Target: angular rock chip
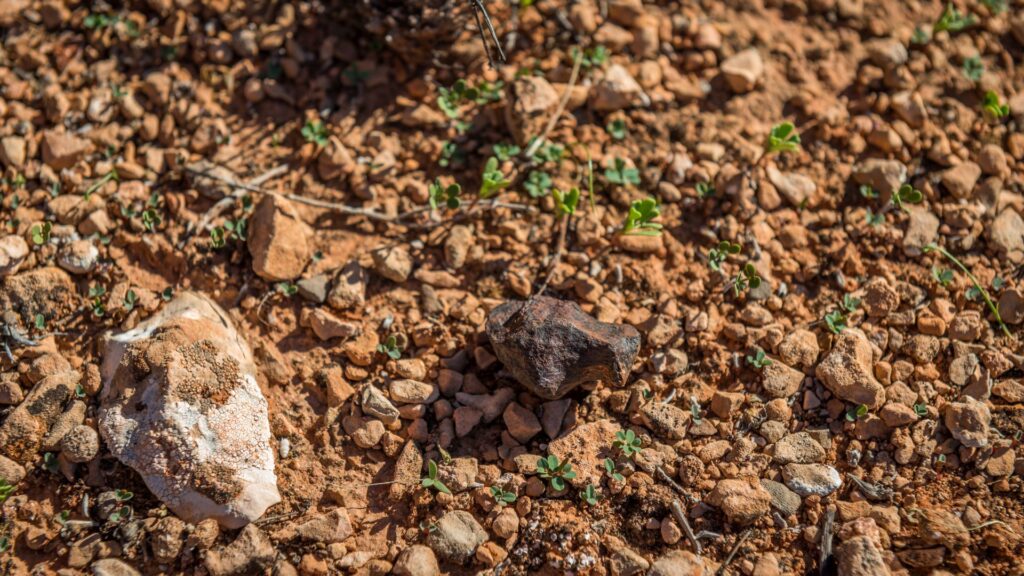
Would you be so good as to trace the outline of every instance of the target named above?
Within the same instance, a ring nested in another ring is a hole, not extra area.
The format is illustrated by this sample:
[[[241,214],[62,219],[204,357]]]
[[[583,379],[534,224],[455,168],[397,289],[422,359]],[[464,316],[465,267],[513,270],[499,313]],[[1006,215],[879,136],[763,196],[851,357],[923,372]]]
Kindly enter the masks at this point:
[[[577,304],[542,296],[524,302],[507,302],[492,311],[487,322],[487,332],[497,356],[518,381],[537,395],[546,399],[558,399],[582,383],[600,380],[609,381],[619,386],[624,384],[640,348],[640,334],[633,326],[600,322],[583,312]]]
[[[256,370],[250,349],[232,325],[226,313],[206,297],[186,292],[134,329],[114,336],[107,348],[102,369],[104,385],[99,416],[99,429],[112,454],[141,475],[151,491],[179,517],[193,524],[211,517],[226,528],[239,528],[260,517],[268,507],[280,501],[276,480],[267,405],[255,378]]]

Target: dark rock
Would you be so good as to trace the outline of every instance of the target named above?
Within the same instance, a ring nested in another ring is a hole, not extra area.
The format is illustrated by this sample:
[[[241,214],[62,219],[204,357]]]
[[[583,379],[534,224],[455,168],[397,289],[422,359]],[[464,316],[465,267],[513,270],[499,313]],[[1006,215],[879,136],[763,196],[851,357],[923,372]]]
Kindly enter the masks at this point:
[[[624,384],[640,348],[640,334],[633,326],[600,322],[583,312],[576,303],[542,296],[526,301],[507,302],[492,311],[487,322],[487,332],[498,358],[519,382],[540,397],[547,399],[558,399],[580,384],[598,380],[607,381],[620,386]]]

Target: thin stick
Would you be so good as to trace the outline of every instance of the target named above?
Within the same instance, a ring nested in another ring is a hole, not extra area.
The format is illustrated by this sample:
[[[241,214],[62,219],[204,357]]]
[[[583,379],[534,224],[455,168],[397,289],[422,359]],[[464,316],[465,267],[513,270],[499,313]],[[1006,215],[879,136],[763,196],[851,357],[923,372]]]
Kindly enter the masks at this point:
[[[484,23],[488,30],[498,52],[499,58],[503,64],[507,61],[499,39],[489,15],[481,0],[470,0],[473,5],[474,13],[483,44],[491,67],[495,68],[494,60],[492,57],[489,42],[484,31]],[[483,24],[481,21],[481,14],[483,18]]]
[[[1015,340],[1009,331],[1000,314],[997,307],[993,302],[987,290],[981,284],[978,280],[966,267],[963,263],[944,248],[931,243],[923,249],[923,253],[927,253],[931,251],[936,251],[954,263],[971,281],[979,291],[1002,330],[1005,335],[1011,340]]]
[[[558,120],[565,109],[571,96],[572,91],[577,81],[582,61],[582,50],[578,50],[574,63],[569,82],[555,112],[549,120],[545,128],[541,133],[526,150],[522,156],[530,159],[533,155],[546,139],[548,135],[554,128]]]
[[[673,500],[671,507],[671,511],[673,516],[681,525],[686,536],[693,546],[696,555],[700,556],[702,552],[702,548],[700,544],[700,539],[715,538],[720,538],[722,535],[709,531],[705,531],[695,534],[686,517],[679,500]]]
[[[827,510],[822,525],[820,538],[819,575],[824,576],[826,569],[826,565],[828,558],[832,555],[833,541],[833,535],[832,530],[836,513],[836,507],[830,506]]]
[[[741,535],[739,539],[717,571],[715,576],[722,576],[727,568],[733,561],[740,548],[750,535],[753,530],[748,528]]]
[[[684,496],[689,501],[693,501],[692,497],[687,494],[684,489],[669,476],[660,466],[656,466],[655,469],[659,477],[680,494]]]

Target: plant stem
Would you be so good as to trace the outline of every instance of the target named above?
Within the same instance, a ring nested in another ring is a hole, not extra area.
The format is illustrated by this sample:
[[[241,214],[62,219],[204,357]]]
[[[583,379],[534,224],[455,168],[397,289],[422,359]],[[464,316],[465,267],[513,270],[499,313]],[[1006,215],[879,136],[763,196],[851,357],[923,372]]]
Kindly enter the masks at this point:
[[[986,289],[980,283],[976,277],[967,269],[963,263],[944,248],[933,244],[925,247],[924,252],[937,251],[952,262],[967,276],[982,295],[983,298],[1005,335],[1012,340],[1015,340],[1008,329]]]

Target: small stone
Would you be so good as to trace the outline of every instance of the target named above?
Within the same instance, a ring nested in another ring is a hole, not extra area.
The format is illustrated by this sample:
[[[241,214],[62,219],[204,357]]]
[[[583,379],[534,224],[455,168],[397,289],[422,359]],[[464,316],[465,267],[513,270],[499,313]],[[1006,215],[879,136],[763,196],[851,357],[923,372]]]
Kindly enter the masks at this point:
[[[299,295],[309,302],[320,304],[325,302],[327,297],[328,280],[326,276],[322,275],[317,275],[312,277],[300,279],[296,284]]]
[[[773,398],[788,398],[797,393],[805,377],[804,373],[788,366],[779,361],[775,361],[762,369],[762,386],[767,395]],[[810,352],[804,357],[810,357]],[[816,349],[813,356],[817,356]]]
[[[486,326],[487,332],[498,358],[519,382],[540,397],[547,399],[558,399],[582,383],[601,380],[617,386],[624,384],[640,348],[640,335],[633,326],[600,322],[583,312],[577,304],[540,295],[526,302],[507,302],[496,308],[489,315]]]
[[[11,234],[0,238],[0,278],[16,273],[25,259],[29,254],[30,250],[28,245],[24,238],[18,235]]]
[[[454,510],[447,513],[437,521],[435,529],[431,530],[427,537],[427,543],[434,552],[444,560],[456,563],[464,563],[473,557],[477,547],[487,541],[487,533],[470,513],[462,510]]]
[[[483,412],[475,408],[467,406],[460,406],[454,410],[453,417],[456,432],[456,436],[460,438],[467,436],[480,422],[483,416]]]
[[[864,404],[870,409],[879,407],[884,403],[885,390],[874,377],[872,350],[866,336],[860,330],[851,328],[842,331],[837,337],[831,350],[817,366],[816,375],[829,390],[841,399],[856,404]]]
[[[947,169],[940,173],[939,177],[943,185],[955,198],[962,199],[968,199],[972,197],[975,184],[982,174],[981,166],[972,162],[964,162]]]
[[[900,161],[877,159],[871,158],[854,165],[853,176],[856,183],[868,185],[883,195],[883,199],[888,199],[907,179],[907,169]]]
[[[467,226],[456,225],[452,227],[444,246],[445,259],[449,267],[455,270],[462,268],[466,261],[470,248],[474,241],[473,230]]]
[[[550,115],[558,105],[559,95],[547,80],[539,76],[522,76],[512,83],[509,89],[509,96],[506,100],[505,116],[509,129],[519,146],[525,146],[530,138],[542,131]]]
[[[1002,210],[992,223],[988,231],[989,238],[993,245],[997,248],[1000,255],[1007,258],[1014,263],[1018,263],[1024,260],[1024,220],[1015,209],[1008,207]]]
[[[560,462],[571,461],[578,476],[568,481],[575,487],[582,488],[589,484],[599,485],[604,472],[603,463],[607,445],[621,428],[611,420],[599,420],[583,424],[549,443],[548,452],[558,458]]]
[[[91,273],[97,264],[99,256],[99,249],[89,240],[76,240],[63,247],[58,254],[57,258],[57,262],[60,267],[72,274],[81,275],[85,275]]]
[[[756,478],[748,477],[741,479],[728,479],[720,480],[707,498],[707,502],[711,505],[721,508],[731,523],[742,525],[749,524],[769,512],[771,500],[771,494],[763,488]]]
[[[923,207],[915,206],[906,207],[909,217],[909,221],[903,239],[903,252],[908,256],[915,257],[921,255],[925,247],[935,242],[940,224],[939,218],[934,214]]]
[[[802,503],[801,497],[790,489],[784,484],[774,481],[766,479],[760,479],[761,486],[771,495],[771,505],[785,517],[795,514],[799,509]]]
[[[441,395],[436,385],[431,384],[408,379],[392,381],[389,385],[389,391],[391,399],[396,402],[407,404],[429,404],[434,402]]]
[[[402,551],[398,556],[394,564],[393,573],[396,576],[440,576],[440,570],[438,563],[433,551],[427,546],[418,544],[409,547]]]
[[[519,519],[514,509],[506,506],[494,520],[491,527],[496,536],[500,538],[507,539],[512,537],[518,532],[519,526]]]
[[[609,562],[611,571],[611,576],[634,576],[645,573],[650,568],[650,563],[642,556],[628,547],[622,541],[606,542],[606,548],[610,556]]]
[[[0,160],[5,166],[9,166],[19,171],[23,168],[26,160],[26,142],[24,138],[19,136],[6,136],[0,139]]]
[[[590,99],[591,108],[599,112],[610,112],[624,109],[639,105],[646,104],[647,99],[642,88],[628,71],[622,66],[618,64],[613,64],[605,71],[604,75],[591,90]]]
[[[688,550],[680,550],[676,549],[668,552],[654,561],[646,576],[711,576],[715,573],[713,569],[705,565],[703,560]]]
[[[787,172],[780,172],[774,165],[769,164],[766,171],[771,182],[782,196],[794,207],[805,205],[807,201],[811,199],[816,190],[816,185],[813,179],[800,174]]]
[[[365,414],[380,419],[384,424],[388,425],[397,421],[400,415],[398,410],[386,396],[374,386],[368,385],[363,388],[360,404]]]
[[[538,419],[534,413],[516,402],[512,402],[505,409],[503,415],[504,422],[510,435],[522,444],[525,444],[543,429]]]
[[[783,476],[788,487],[801,496],[827,496],[839,488],[842,484],[842,480],[837,470],[831,466],[815,463],[809,464],[791,463],[783,467]]]
[[[886,70],[890,70],[906,63],[909,57],[908,49],[898,38],[880,38],[867,41],[864,46],[872,63]]]
[[[999,299],[998,306],[998,313],[1005,323],[1012,325],[1016,325],[1024,322],[1024,293],[1020,290],[1014,288],[1004,290]]]
[[[304,522],[295,528],[295,536],[309,542],[328,544],[342,542],[354,533],[347,511],[343,509],[335,509],[330,512],[322,514]]]
[[[552,439],[556,438],[561,429],[565,416],[569,409],[572,403],[572,399],[563,399],[559,400],[546,402],[542,405],[542,411],[541,422],[543,430],[548,437]]]
[[[22,465],[4,456],[0,456],[0,478],[10,485],[15,485],[22,481],[26,475],[26,471]]]
[[[63,456],[73,463],[84,463],[92,460],[97,454],[99,450],[99,439],[97,431],[90,426],[82,425],[76,426],[61,439],[61,449]]]
[[[456,401],[465,406],[472,407],[481,411],[483,416],[483,422],[488,423],[494,420],[504,412],[506,406],[514,399],[515,395],[511,388],[505,387],[499,389],[492,394],[470,394],[463,392],[456,393]]]
[[[748,48],[730,57],[721,63],[720,70],[726,82],[731,90],[736,93],[747,93],[754,89],[764,73],[764,64],[759,51],[755,48]]]
[[[870,537],[859,535],[848,539],[838,546],[836,553],[838,564],[838,573],[847,576],[889,576],[891,573],[878,547]]]
[[[945,410],[944,422],[952,435],[965,446],[972,448],[981,448],[987,446],[989,429],[991,421],[991,413],[986,403],[965,395],[962,401],[950,403]]]
[[[312,233],[309,227],[300,219],[292,202],[278,195],[266,194],[258,203],[252,215],[247,238],[247,245],[252,258],[253,271],[262,278],[271,281],[283,281],[295,279],[303,272],[312,255],[308,241]]]
[[[253,524],[248,524],[230,544],[208,551],[204,561],[205,567],[212,576],[230,576],[260,573],[272,565],[275,555],[275,549],[269,538],[257,527]]]
[[[743,406],[746,396],[742,393],[733,393],[720,391],[715,392],[712,398],[710,406],[712,413],[724,420],[730,420],[733,415],[738,413],[739,409]]]
[[[336,317],[325,310],[317,308],[308,312],[306,316],[309,325],[320,340],[325,341],[337,338],[348,339],[361,333],[361,326],[356,323],[342,320]]]
[[[649,402],[642,407],[640,415],[643,423],[654,431],[656,435],[672,440],[679,440],[685,437],[687,428],[691,418],[691,413],[672,404],[657,402]]]
[[[158,563],[171,563],[179,556],[184,543],[182,537],[185,531],[186,524],[175,516],[166,516],[156,521],[150,531],[150,546]]]
[[[827,455],[825,450],[808,432],[798,432],[787,436],[778,441],[775,445],[774,460],[782,464],[795,463],[809,463],[822,462]]]
[[[333,285],[327,299],[328,305],[336,310],[343,311],[358,307],[364,304],[367,280],[367,273],[354,259],[341,268],[335,277]]]
[[[406,281],[412,272],[413,260],[407,249],[403,246],[391,246],[376,249],[371,253],[374,265],[374,269],[380,276],[397,283],[401,283]]]
[[[90,142],[72,134],[65,133],[48,130],[43,135],[41,151],[43,162],[51,168],[58,171],[73,166],[93,149]]]
[[[140,572],[135,569],[123,561],[115,558],[106,558],[95,561],[91,566],[93,576],[140,576]]]

